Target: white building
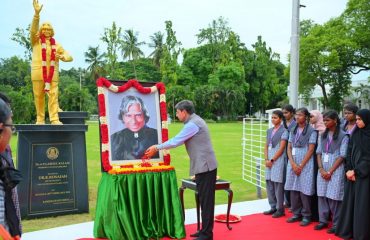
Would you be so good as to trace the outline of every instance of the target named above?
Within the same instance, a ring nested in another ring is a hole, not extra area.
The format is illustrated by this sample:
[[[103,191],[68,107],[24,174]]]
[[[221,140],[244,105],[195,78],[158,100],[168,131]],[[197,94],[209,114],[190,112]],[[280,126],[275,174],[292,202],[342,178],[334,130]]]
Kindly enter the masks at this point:
[[[370,94],[370,85],[368,81],[369,80],[353,80],[351,86],[351,94],[343,99],[345,100],[343,101],[350,101],[356,104],[361,110],[361,108],[365,108],[369,109],[370,108],[370,104],[369,99],[364,97],[365,96],[359,96],[361,95],[353,90],[361,86],[366,86],[366,88],[368,88],[367,96],[369,96]],[[323,97],[322,90],[319,86],[316,86],[312,93],[310,98],[308,100],[304,99],[300,94],[298,101],[298,106],[295,108],[305,107],[309,110],[313,110],[316,109],[322,111],[324,110],[323,106],[319,99]],[[327,93],[330,93],[330,88],[328,85],[326,88]]]

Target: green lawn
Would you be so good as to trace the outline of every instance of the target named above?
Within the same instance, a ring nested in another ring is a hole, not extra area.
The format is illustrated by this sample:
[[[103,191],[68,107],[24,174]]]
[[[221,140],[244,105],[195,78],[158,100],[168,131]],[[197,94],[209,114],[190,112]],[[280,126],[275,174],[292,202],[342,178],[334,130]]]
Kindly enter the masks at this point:
[[[256,187],[247,183],[242,180],[242,140],[242,122],[235,122],[231,123],[212,123],[208,124],[211,134],[212,141],[215,149],[217,159],[219,163],[218,174],[221,178],[232,182],[231,186],[233,190],[234,194],[233,202],[237,202],[256,199]],[[90,214],[79,214],[29,220],[22,220],[24,232],[28,232],[43,229],[83,222],[94,220],[98,185],[101,176],[100,169],[99,137],[98,122],[88,122],[89,128],[86,134],[88,169],[89,199],[89,204]],[[182,178],[189,178],[189,159],[184,146],[179,147],[171,150],[171,163],[176,169],[179,186]],[[195,208],[194,192],[190,191],[185,191],[184,198],[186,208]],[[227,203],[227,193],[222,191],[216,191],[216,204],[223,204]],[[170,137],[174,136],[182,127],[182,123],[173,123],[169,125]],[[16,137],[12,137],[11,144],[14,154],[16,154]]]

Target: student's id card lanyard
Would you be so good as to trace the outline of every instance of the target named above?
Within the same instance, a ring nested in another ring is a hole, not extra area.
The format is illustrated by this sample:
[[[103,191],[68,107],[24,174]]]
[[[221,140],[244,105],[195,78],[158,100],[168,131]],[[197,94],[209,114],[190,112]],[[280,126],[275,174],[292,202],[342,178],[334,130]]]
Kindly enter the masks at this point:
[[[292,155],[295,156],[296,154],[296,148],[295,146],[299,139],[303,131],[303,129],[298,128],[298,130],[295,136],[294,143],[292,150]]]
[[[333,140],[333,139],[332,135],[331,138],[328,134],[328,140],[325,147],[325,151],[323,155],[323,162],[327,163],[328,161],[329,163],[329,150]]]
[[[352,135],[353,131],[356,129],[356,125],[355,125],[349,130],[347,130],[347,133],[350,135]]]
[[[271,137],[270,137],[269,141],[268,150],[270,151],[272,148],[272,140],[275,134],[279,128],[274,128],[272,131]]]

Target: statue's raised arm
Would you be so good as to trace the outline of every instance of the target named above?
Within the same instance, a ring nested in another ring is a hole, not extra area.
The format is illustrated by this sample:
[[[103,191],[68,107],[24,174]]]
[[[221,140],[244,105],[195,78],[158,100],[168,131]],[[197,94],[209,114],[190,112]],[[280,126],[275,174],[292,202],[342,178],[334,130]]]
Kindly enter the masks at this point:
[[[38,36],[40,13],[42,9],[43,5],[39,5],[38,0],[33,0],[33,4],[34,10],[35,11],[31,25],[30,34],[30,38],[32,46],[38,41],[39,36]]]
[[[39,15],[40,11],[41,12],[43,5],[40,6],[38,2],[38,0],[33,0],[33,4],[35,12],[35,15]]]

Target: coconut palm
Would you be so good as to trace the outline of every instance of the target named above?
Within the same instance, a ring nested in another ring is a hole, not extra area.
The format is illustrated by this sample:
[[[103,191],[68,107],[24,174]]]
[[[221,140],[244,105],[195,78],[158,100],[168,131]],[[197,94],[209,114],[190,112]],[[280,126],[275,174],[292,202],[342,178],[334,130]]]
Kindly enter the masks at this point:
[[[153,58],[153,61],[155,65],[159,70],[160,66],[160,59],[162,58],[163,54],[163,50],[164,44],[163,42],[164,34],[158,31],[151,36],[150,35],[151,43],[149,43],[149,47],[154,48],[154,51],[148,56]]]
[[[99,46],[95,47],[93,47],[89,46],[87,51],[84,53],[85,57],[85,62],[89,64],[89,65],[87,68],[87,70],[91,72],[91,75],[94,80],[98,78],[100,75],[103,69],[105,54],[106,53],[100,54],[99,51]]]
[[[135,63],[135,62],[139,57],[144,56],[144,55],[140,48],[145,42],[139,42],[138,39],[138,32],[135,32],[131,29],[125,31],[123,35],[123,39],[121,42],[121,48],[122,54],[124,59],[132,60],[135,78],[137,78]]]

